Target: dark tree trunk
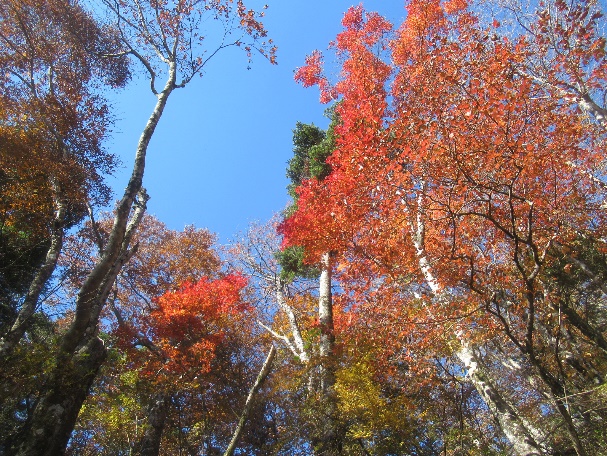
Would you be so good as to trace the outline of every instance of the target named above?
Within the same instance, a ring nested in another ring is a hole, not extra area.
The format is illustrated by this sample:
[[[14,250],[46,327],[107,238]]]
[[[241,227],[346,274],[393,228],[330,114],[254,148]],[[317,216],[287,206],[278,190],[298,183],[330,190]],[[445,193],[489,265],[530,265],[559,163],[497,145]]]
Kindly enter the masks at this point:
[[[35,409],[32,418],[25,429],[21,445],[14,450],[16,455],[30,455],[51,456],[63,454],[77,419],[79,411],[100,368],[106,357],[106,350],[102,341],[97,337],[92,337],[89,342],[76,351],[72,357],[65,357],[60,365],[57,365],[52,376],[49,381],[47,392]]]
[[[158,393],[153,398],[148,408],[147,416],[148,424],[144,434],[137,447],[135,454],[141,456],[158,456],[163,432],[170,405],[170,397],[164,393]]]

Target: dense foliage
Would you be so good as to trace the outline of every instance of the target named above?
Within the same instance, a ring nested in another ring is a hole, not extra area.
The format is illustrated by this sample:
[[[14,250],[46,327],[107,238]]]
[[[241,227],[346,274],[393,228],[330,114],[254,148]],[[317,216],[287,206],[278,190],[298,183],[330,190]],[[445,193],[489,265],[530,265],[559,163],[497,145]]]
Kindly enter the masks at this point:
[[[605,404],[607,397],[607,280],[605,142],[607,138],[607,54],[603,5],[592,0],[474,2],[470,0],[407,0],[405,20],[399,26],[360,5],[345,12],[342,31],[325,53],[314,51],[294,76],[304,86],[318,86],[330,120],[328,130],[298,122],[293,130],[293,157],[286,168],[292,205],[267,224],[254,225],[228,248],[216,248],[214,234],[192,226],[176,232],[145,212],[148,197],[143,185],[147,147],[172,92],[186,86],[214,54],[227,46],[242,48],[249,59],[255,49],[275,63],[275,49],[260,20],[262,13],[247,9],[241,1],[191,1],[103,0],[109,21],[99,21],[75,0],[7,1],[0,5],[0,412],[0,454],[145,455],[288,454],[349,455],[607,455]],[[110,215],[100,212],[111,196],[103,178],[113,171],[116,159],[102,147],[112,122],[104,93],[127,84],[135,64],[141,64],[157,102],[137,147],[131,180]],[[219,45],[207,49],[205,25],[212,22],[225,32]]]

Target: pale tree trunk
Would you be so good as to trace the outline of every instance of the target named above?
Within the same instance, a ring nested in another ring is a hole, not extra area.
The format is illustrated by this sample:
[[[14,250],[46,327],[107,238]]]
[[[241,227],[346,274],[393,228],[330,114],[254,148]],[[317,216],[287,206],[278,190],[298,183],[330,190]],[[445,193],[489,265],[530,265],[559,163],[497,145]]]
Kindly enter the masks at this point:
[[[320,423],[318,432],[310,438],[317,454],[330,455],[340,455],[344,431],[339,423],[336,399],[334,390],[335,376],[334,342],[333,307],[331,286],[332,282],[331,276],[332,262],[330,253],[325,253],[321,259],[321,274],[319,280],[318,319],[320,332],[318,353],[319,357],[317,375],[311,373],[308,385],[310,395],[317,395],[319,401],[318,408],[322,416],[317,417]],[[278,340],[285,344],[290,351],[299,358],[302,363],[309,364],[311,360],[311,356],[306,350],[296,314],[286,299],[286,284],[278,274],[263,274],[264,279],[273,288],[278,306],[286,315],[289,323],[290,336],[284,335],[261,323],[258,323]]]
[[[282,278],[275,260],[273,256],[278,248],[278,242],[273,242],[272,236],[276,236],[276,227],[273,223],[269,228],[264,227],[261,234],[251,229],[248,239],[241,247],[239,255],[239,260],[251,276],[259,278],[265,285],[260,286],[273,295],[278,308],[287,317],[289,330],[284,333],[279,332],[258,320],[258,324],[284,345],[305,365],[309,362],[310,356],[305,347],[298,319],[295,311],[288,301],[289,293],[289,284]],[[270,232],[265,232],[266,228]]]
[[[15,321],[9,330],[0,340],[0,361],[4,364],[31,324],[31,319],[39,302],[42,291],[54,272],[63,246],[64,230],[64,226],[67,213],[67,204],[60,191],[55,187],[55,213],[52,225],[50,243],[45,259],[33,279]]]
[[[272,363],[275,356],[276,350],[274,346],[272,346],[265,360],[253,386],[250,390],[242,413],[231,440],[223,456],[232,456],[235,450],[239,438],[249,417],[255,397],[259,389],[271,371]]]
[[[466,344],[459,349],[456,354],[467,371],[467,377],[489,408],[498,421],[503,432],[511,443],[516,454],[523,456],[539,456],[545,453],[536,438],[540,436],[540,432],[532,428],[518,413],[514,407],[499,391],[496,386],[495,381],[491,378],[490,373],[482,363],[477,354]],[[465,343],[465,338],[459,337],[460,343]]]
[[[64,452],[84,399],[106,356],[106,350],[102,341],[98,336],[98,325],[99,317],[116,278],[122,267],[136,251],[136,246],[131,248],[130,243],[145,210],[147,196],[142,187],[142,182],[148,145],[162,114],[169,96],[175,88],[176,66],[173,61],[169,66],[169,75],[163,91],[157,95],[157,103],[143,131],[138,144],[132,174],[123,196],[116,209],[114,222],[107,244],[95,266],[84,282],[77,296],[75,314],[72,324],[61,340],[54,367],[40,399],[22,434],[17,455],[56,455]]]
[[[607,130],[607,110],[596,102],[588,92],[582,92],[570,84],[564,83],[560,85],[551,82],[548,78],[536,75],[533,72],[521,67],[515,69],[520,75],[531,80],[540,86],[548,87],[554,93],[556,98],[563,100],[568,100],[578,104],[581,110],[594,118],[603,130]]]
[[[542,454],[541,447],[519,413],[503,396],[482,364],[478,362],[477,356],[470,347],[464,334],[460,331],[456,331],[455,335],[461,347],[455,354],[467,370],[467,377],[494,415],[502,430],[513,446],[518,456],[537,456]],[[448,301],[444,291],[433,271],[425,250],[425,224],[423,210],[423,202],[426,185],[425,181],[421,181],[420,190],[417,201],[416,216],[415,222],[410,223],[411,233],[417,256],[418,265],[427,284],[435,298],[442,301]]]
[[[340,455],[342,451],[342,446],[344,431],[339,422],[337,406],[337,399],[334,392],[336,362],[334,352],[334,346],[335,338],[334,334],[332,293],[331,289],[332,281],[331,275],[332,267],[331,255],[328,251],[321,257],[321,273],[319,281],[319,300],[318,315],[320,330],[319,353],[319,375],[320,385],[318,393],[320,402],[319,412],[323,415],[316,417],[320,422],[317,433],[312,438],[315,454],[326,456]]]
[[[319,285],[318,316],[320,328],[320,340],[319,344],[320,366],[320,388],[322,392],[326,394],[334,385],[335,381],[335,375],[332,361],[335,337],[334,333],[331,282],[331,257],[329,253],[325,253],[322,257],[321,262],[321,273],[319,281]]]
[[[607,110],[600,106],[591,98],[590,94],[586,93],[578,97],[578,102],[581,108],[586,112],[592,115],[603,129],[607,131]]]
[[[279,307],[287,316],[291,333],[290,337],[284,334],[281,334],[258,320],[258,324],[272,335],[276,339],[282,342],[302,363],[307,364],[310,359],[309,355],[305,348],[297,317],[292,307],[287,303],[287,299],[285,295],[286,284],[278,275],[274,278],[268,280],[272,285],[276,297],[276,301]],[[293,341],[290,340],[292,336]]]
[[[292,344],[287,337],[286,343],[288,347],[304,364],[309,362],[310,357],[305,348],[301,331],[297,317],[292,307],[287,302],[286,294],[285,293],[286,285],[284,281],[280,276],[275,276],[274,284],[276,291],[276,299],[280,308],[287,316],[289,322],[289,326],[293,340]]]

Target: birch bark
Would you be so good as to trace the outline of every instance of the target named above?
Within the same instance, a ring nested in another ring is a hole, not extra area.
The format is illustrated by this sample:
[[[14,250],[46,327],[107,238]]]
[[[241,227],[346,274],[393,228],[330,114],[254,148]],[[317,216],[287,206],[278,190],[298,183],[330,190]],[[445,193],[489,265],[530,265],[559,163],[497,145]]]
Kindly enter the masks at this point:
[[[318,316],[320,328],[320,340],[319,344],[320,366],[320,388],[323,395],[329,394],[335,382],[335,374],[334,370],[331,366],[335,339],[334,333],[333,314],[333,308],[331,286],[331,257],[329,252],[322,255],[321,264],[321,273],[319,282]]]
[[[287,302],[285,294],[286,285],[283,279],[278,276],[275,277],[276,299],[280,308],[287,316],[293,340],[293,344],[292,345],[288,339],[287,344],[293,353],[305,364],[309,362],[310,357],[305,348],[298,320],[296,315],[292,307]]]
[[[504,397],[495,385],[486,369],[479,361],[478,356],[470,346],[464,334],[460,331],[455,331],[455,336],[460,346],[459,350],[455,354],[467,371],[467,377],[497,419],[503,432],[512,444],[516,453],[521,456],[538,456],[543,454],[541,445],[536,440],[533,434],[540,434],[528,428],[525,422],[512,405]],[[436,299],[440,301],[447,301],[446,293],[433,272],[432,267],[425,250],[425,224],[423,212],[423,203],[426,184],[423,180],[420,184],[420,191],[417,198],[417,206],[415,216],[415,223],[411,222],[410,229],[420,270],[429,288]]]

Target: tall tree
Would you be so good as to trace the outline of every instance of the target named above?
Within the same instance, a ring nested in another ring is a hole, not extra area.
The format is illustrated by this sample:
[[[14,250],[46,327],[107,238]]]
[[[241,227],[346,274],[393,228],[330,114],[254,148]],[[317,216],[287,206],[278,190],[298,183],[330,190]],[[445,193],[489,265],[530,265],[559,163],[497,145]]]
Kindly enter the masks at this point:
[[[102,146],[111,122],[107,104],[100,89],[107,86],[121,87],[130,79],[128,62],[125,57],[101,58],[100,54],[117,50],[117,31],[99,25],[76,1],[4,1],[0,7],[0,83],[3,88],[0,94],[0,255],[1,308],[2,322],[0,329],[0,399],[4,420],[2,424],[2,447],[7,448],[22,423],[31,416],[48,364],[45,360],[53,342],[53,325],[40,307],[51,287],[49,281],[54,272],[63,244],[65,230],[79,222],[86,215],[86,202],[107,203],[110,191],[103,181],[104,175],[112,171],[116,161]]]
[[[174,412],[174,403],[178,394],[185,396],[192,388],[191,376],[205,379],[215,356],[215,349],[221,338],[218,330],[214,335],[211,327],[217,323],[219,314],[207,313],[208,301],[213,297],[200,286],[198,293],[181,292],[188,297],[190,306],[183,305],[183,300],[173,299],[180,314],[200,317],[200,325],[187,336],[176,334],[168,341],[157,336],[162,327],[158,314],[169,320],[159,298],[175,291],[187,283],[195,283],[209,277],[218,278],[220,263],[217,255],[211,247],[215,239],[208,231],[187,227],[181,232],[170,230],[153,216],[144,216],[133,241],[138,245],[137,253],[121,271],[110,294],[108,309],[104,312],[106,322],[112,321],[112,326],[103,329],[111,335],[105,343],[114,353],[112,363],[95,386],[95,397],[91,398],[91,404],[97,404],[100,410],[88,413],[85,423],[96,428],[102,427],[95,439],[85,443],[75,442],[71,451],[84,451],[89,445],[96,445],[108,453],[122,445],[141,454],[158,454],[162,438]],[[78,291],[86,277],[85,272],[95,264],[112,227],[112,219],[107,215],[100,220],[93,219],[78,233],[69,237],[66,250],[62,262],[67,270],[71,290]],[[141,436],[132,433],[130,442],[125,445],[108,422],[97,418],[105,412],[112,420],[121,415],[115,408],[124,401],[145,404],[141,408],[125,407],[124,427],[130,427],[137,413],[146,417],[147,423],[138,428],[144,430]],[[183,347],[185,352],[180,355],[184,362],[196,365],[187,374],[167,369],[170,362],[176,362],[169,347]],[[157,375],[152,380],[146,366],[156,362]],[[107,389],[126,389],[114,398]],[[195,346],[190,352],[184,348],[191,345]],[[218,312],[224,304],[222,300],[217,307]],[[113,447],[106,441],[113,438]],[[196,344],[207,349],[196,349]],[[182,382],[176,381],[182,375]]]
[[[321,185],[311,178],[300,186],[297,212],[284,224],[289,244],[303,245],[313,259],[330,249],[340,253],[341,268],[368,275],[362,265],[372,265],[376,280],[358,276],[371,290],[387,286],[410,286],[410,298],[423,302],[419,319],[454,319],[449,342],[467,369],[469,377],[519,454],[540,454],[548,446],[568,445],[578,454],[585,454],[580,425],[563,399],[573,387],[564,369],[557,374],[560,356],[543,331],[554,317],[550,295],[539,278],[549,261],[552,247],[579,233],[595,239],[602,238],[604,190],[600,182],[602,132],[588,127],[581,98],[555,97],[553,90],[522,70],[532,58],[537,42],[526,36],[501,38],[498,21],[483,27],[467,1],[412,1],[407,4],[408,18],[390,39],[391,24],[378,15],[354,7],[344,16],[344,30],[334,44],[343,59],[342,79],[332,86],[322,73],[322,54],[314,52],[296,75],[304,84],[318,84],[325,98],[340,96],[337,148],[328,161],[333,170]],[[587,62],[592,71],[586,74],[586,86],[599,87],[604,76],[604,42],[593,32],[600,14],[592,4],[580,2],[580,8],[570,8],[581,21],[570,20],[555,36],[576,37],[580,32],[592,38],[590,47],[564,45],[557,39],[561,53],[557,61],[569,62],[581,71],[588,71],[579,62]],[[492,350],[481,339],[490,339],[507,348],[497,358],[513,367],[517,384],[529,391],[544,390],[552,400],[542,405],[565,431],[569,442],[546,441],[552,429],[539,429],[541,409],[530,415],[518,406],[514,386],[506,393],[489,355]],[[536,17],[538,35],[546,33],[548,23],[558,23],[568,7],[548,4]],[[566,67],[552,67],[562,77]],[[510,363],[510,356],[525,361]]]
[[[101,26],[76,2],[48,1],[7,1],[0,8],[0,64],[3,69],[0,79],[3,89],[0,99],[0,138],[2,174],[2,244],[7,247],[17,244],[19,252],[4,251],[9,261],[11,255],[27,259],[30,251],[47,250],[30,267],[30,273],[20,274],[25,279],[22,302],[17,308],[0,340],[0,356],[8,357],[31,323],[42,291],[53,272],[61,249],[65,229],[83,218],[87,199],[107,204],[110,192],[103,182],[103,175],[113,170],[116,160],[101,147],[110,123],[108,105],[97,89],[104,84],[123,86],[129,79],[128,61],[123,57],[101,58],[100,54],[115,52],[118,38],[116,31]],[[3,275],[9,282],[15,263],[4,260]]]
[[[280,252],[280,238],[276,230],[278,222],[275,218],[269,223],[261,226],[252,226],[244,239],[235,244],[231,250],[235,267],[240,268],[251,277],[258,296],[256,305],[260,310],[260,325],[281,345],[287,348],[294,357],[281,371],[295,371],[299,380],[297,389],[301,388],[305,406],[286,405],[297,411],[293,420],[301,420],[301,426],[308,430],[307,435],[299,435],[305,441],[310,442],[317,452],[322,444],[326,452],[332,444],[334,449],[341,444],[341,435],[337,433],[338,419],[333,388],[336,365],[333,349],[334,340],[332,310],[332,301],[320,303],[325,307],[319,307],[319,299],[330,296],[330,281],[325,282],[324,296],[319,290],[318,279],[320,274],[319,269],[301,265],[302,254],[297,248]],[[325,309],[330,305],[331,313],[328,317],[329,324],[324,330],[320,327],[319,308]],[[321,354],[320,340],[323,336],[330,344],[328,350]],[[294,439],[298,434],[297,430],[289,430]],[[327,385],[327,378],[332,380],[331,385]]]
[[[128,56],[143,65],[150,79],[150,88],[157,101],[139,140],[131,176],[125,191],[116,207],[113,225],[100,257],[84,281],[76,297],[73,318],[66,332],[62,335],[55,358],[55,363],[42,395],[22,435],[16,454],[57,454],[65,448],[81,407],[89,388],[106,356],[106,349],[98,334],[100,316],[117,275],[136,250],[131,241],[143,215],[148,197],[142,185],[148,146],[170,96],[176,89],[185,87],[201,71],[212,56],[228,46],[242,46],[247,53],[257,49],[274,61],[274,49],[270,41],[264,42],[266,33],[255,12],[247,9],[241,1],[204,3],[184,0],[173,3],[138,1],[129,2],[108,0],[105,4],[108,9],[108,17],[120,36],[120,49],[113,55]],[[213,23],[223,23],[224,34],[215,48],[205,48],[202,27],[208,18]],[[161,89],[157,84],[160,76],[166,78]]]
[[[332,278],[333,266],[333,252],[327,251],[322,254],[319,261],[314,265],[319,272],[318,303],[318,324],[320,332],[318,349],[319,361],[318,386],[319,412],[323,417],[324,425],[312,434],[312,443],[317,454],[340,454],[342,450],[344,430],[339,421],[334,387],[337,364],[335,349],[335,328],[333,316]],[[290,212],[296,211],[298,199],[297,187],[307,180],[312,179],[320,183],[331,173],[331,167],[326,161],[335,149],[335,128],[340,120],[333,110],[330,110],[331,123],[326,133],[313,125],[297,124],[293,135],[294,157],[288,162],[287,175],[291,180],[289,192],[293,198],[293,207],[287,210],[287,220]],[[290,246],[278,254],[278,259],[282,262],[283,276],[309,275],[311,266],[303,264],[304,249],[300,246]]]

